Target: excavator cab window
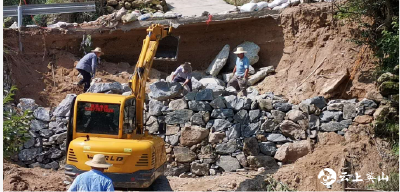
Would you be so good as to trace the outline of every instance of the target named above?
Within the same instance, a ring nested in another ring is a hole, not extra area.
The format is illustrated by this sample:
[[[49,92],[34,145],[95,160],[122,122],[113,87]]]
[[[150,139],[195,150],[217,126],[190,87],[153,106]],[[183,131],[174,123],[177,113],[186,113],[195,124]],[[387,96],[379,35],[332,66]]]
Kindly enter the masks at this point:
[[[135,117],[136,113],[135,104],[135,99],[128,99],[125,101],[124,110],[124,121],[123,130],[124,134],[128,134],[132,133],[135,128]]]
[[[88,102],[78,102],[77,116],[76,125],[76,132],[81,133],[104,134],[114,135],[118,135],[119,131],[119,127],[120,105],[118,104],[94,103]]]

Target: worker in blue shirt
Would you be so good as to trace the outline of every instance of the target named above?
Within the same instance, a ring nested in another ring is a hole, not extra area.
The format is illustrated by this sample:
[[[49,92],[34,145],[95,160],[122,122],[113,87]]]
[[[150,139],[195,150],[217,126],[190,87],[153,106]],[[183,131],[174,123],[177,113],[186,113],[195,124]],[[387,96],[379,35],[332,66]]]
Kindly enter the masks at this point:
[[[91,53],[86,54],[78,63],[76,67],[76,68],[80,73],[82,75],[83,79],[79,81],[78,85],[80,85],[84,84],[84,92],[85,92],[89,89],[91,81],[91,78],[94,78],[96,71],[99,57],[104,54],[101,50],[101,48],[97,47],[96,49],[91,51]]]
[[[114,191],[114,189],[112,181],[110,178],[103,174],[104,170],[105,170],[112,166],[112,164],[107,163],[103,154],[98,154],[94,155],[92,160],[85,162],[85,164],[91,167],[91,170],[77,176],[72,184],[69,188],[68,191]]]
[[[237,90],[240,88],[244,96],[247,96],[247,81],[249,69],[249,61],[248,59],[244,54],[248,52],[244,50],[243,47],[238,47],[236,52],[234,52],[237,56],[236,63],[235,67],[233,71],[233,76],[231,80],[229,81],[227,87],[232,86]]]

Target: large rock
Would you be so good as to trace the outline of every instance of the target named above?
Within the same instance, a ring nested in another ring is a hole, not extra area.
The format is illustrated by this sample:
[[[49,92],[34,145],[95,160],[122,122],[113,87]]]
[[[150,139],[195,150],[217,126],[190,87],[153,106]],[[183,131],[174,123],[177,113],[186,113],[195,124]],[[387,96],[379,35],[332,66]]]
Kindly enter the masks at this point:
[[[238,98],[237,96],[231,95],[230,96],[226,96],[224,97],[226,106],[227,108],[234,109],[236,111],[238,111],[244,108],[245,102],[246,101],[242,98]]]
[[[170,101],[169,105],[169,109],[173,110],[177,110],[184,109],[188,108],[188,105],[186,101],[182,99],[176,99],[178,100],[174,100]]]
[[[171,125],[167,125],[166,128],[166,133],[164,133],[168,136],[170,135],[174,135],[176,134],[180,131],[180,127],[179,126]]]
[[[399,82],[387,81],[385,82],[384,82],[378,87],[380,88],[378,88],[381,94],[386,97],[390,95],[397,94],[399,93]]]
[[[212,94],[213,98],[217,98],[217,97],[225,95],[225,87],[220,85],[212,84],[208,84],[206,87],[206,89],[208,89],[212,90]]]
[[[260,118],[262,114],[260,110],[256,109],[258,110],[250,110],[249,112],[249,116],[250,122],[254,123],[255,122],[259,121],[259,117]]]
[[[212,109],[209,103],[208,103],[204,101],[190,101],[188,102],[189,106],[189,109],[195,111],[211,111]]]
[[[193,111],[184,109],[182,110],[178,110],[171,112],[167,114],[165,122],[168,124],[183,124],[187,122],[189,122],[191,115],[192,117]]]
[[[186,147],[175,146],[173,149],[174,154],[175,158],[175,162],[176,161],[180,163],[186,163],[194,161],[197,157],[195,153],[188,148]]]
[[[351,119],[357,116],[357,112],[356,105],[351,103],[347,103],[343,105],[343,118],[346,119]]]
[[[190,101],[195,100],[195,98],[197,94],[197,92],[195,91],[191,92],[190,92],[185,95],[184,98],[186,101]]]
[[[74,104],[72,103],[76,96],[75,94],[68,94],[65,99],[61,102],[53,112],[53,116],[60,117],[64,117],[68,116],[72,105]]]
[[[291,138],[292,139],[298,140],[302,139],[306,139],[306,133],[304,129],[299,125],[289,120],[284,120],[280,126],[280,129],[283,135],[284,135]]]
[[[54,142],[56,144],[62,144],[65,139],[66,141],[67,135],[67,134],[65,131],[64,133],[56,134],[52,136],[49,138],[49,142]]]
[[[286,116],[288,119],[293,121],[296,122],[303,119],[307,119],[307,114],[306,114],[303,112],[299,110],[294,109],[292,110],[287,113],[286,112]]]
[[[262,68],[256,73],[255,74],[250,76],[248,80],[248,85],[252,86],[253,85],[263,79],[270,73],[274,72],[274,67],[272,66],[267,66],[269,67]]]
[[[276,126],[279,124],[275,123],[275,121],[271,119],[267,119],[264,121],[265,122],[261,124],[261,130],[263,130],[265,132],[271,132],[275,131],[278,127]]]
[[[227,143],[217,144],[216,148],[215,148],[217,153],[221,154],[225,154],[227,155],[232,153],[236,151],[237,147],[237,145],[236,140],[232,139],[234,140],[229,140]]]
[[[159,81],[154,83],[149,86],[151,92],[149,93],[149,97],[156,100],[163,101],[174,98],[174,97],[178,96],[181,91],[183,88],[181,84],[177,82],[171,82]]]
[[[251,138],[245,138],[244,140],[243,151],[246,156],[256,156],[258,155],[260,150],[259,147],[257,139],[253,137],[249,137]]]
[[[309,128],[312,129],[318,129],[320,125],[320,121],[319,117],[313,114],[312,114],[310,115],[309,116]]]
[[[224,132],[213,132],[215,133],[210,133],[208,142],[213,144],[222,142],[226,135]]]
[[[201,82],[196,79],[197,78],[192,77],[191,79],[192,85],[192,90],[194,91],[198,91],[203,89],[204,87],[204,86]],[[186,86],[185,87],[186,89]]]
[[[306,155],[310,152],[312,151],[312,144],[307,140],[302,140],[304,141],[299,141],[292,143],[286,143],[280,147],[278,149],[274,157],[276,159],[283,162],[284,163],[292,163],[296,161],[298,159]]]
[[[241,110],[235,114],[233,118],[236,122],[244,124],[247,124],[249,121],[249,116],[247,110]]]
[[[191,172],[196,175],[199,176],[204,176],[209,175],[209,164],[205,163],[200,163],[195,162],[191,163]]]
[[[169,145],[176,146],[179,142],[179,137],[181,136],[177,135],[167,135],[169,136],[165,136],[165,139],[166,143],[171,144]]]
[[[200,79],[200,83],[202,83],[206,88],[208,85],[209,84],[214,84],[222,86],[225,86],[225,83],[221,80],[217,78],[213,77],[208,77]]]
[[[48,128],[48,123],[47,123],[43,121],[34,119],[34,120],[31,121],[30,125],[30,129],[34,131],[40,131],[40,130]]]
[[[229,140],[230,139],[236,139],[240,137],[241,135],[241,124],[237,123],[239,124],[234,124],[233,126],[229,127],[227,132],[226,133],[226,134]]]
[[[244,54],[249,60],[249,64],[252,65],[258,62],[259,58],[258,53],[260,51],[260,47],[256,44],[255,43],[246,41],[246,42],[243,43],[239,45],[234,49],[232,51],[230,54],[229,61],[230,59],[229,65],[229,69],[233,69],[235,67],[236,63],[237,55],[232,52],[235,52],[237,49],[237,47],[243,47],[244,50],[248,52]]]
[[[331,132],[336,131],[341,131],[343,129],[348,127],[348,125],[338,122],[332,121],[331,121],[327,123],[322,123],[321,127],[319,128],[323,131]]]
[[[29,137],[27,141],[25,141],[24,145],[23,143],[24,148],[27,148],[25,149],[33,147],[35,143],[35,138],[33,137]]]
[[[95,83],[91,85],[87,92],[96,93],[102,93],[111,92],[117,94],[122,94],[124,91],[124,89],[120,82],[113,82],[111,83]]]
[[[224,73],[226,74],[222,74],[223,79],[225,83],[227,83],[232,79],[233,75],[233,73]]]
[[[216,165],[217,165],[222,168],[225,172],[230,172],[235,171],[240,168],[240,165],[237,159],[230,156],[219,156],[221,157],[217,160]]]
[[[247,161],[250,167],[257,168],[263,167],[267,169],[275,169],[279,168],[279,167],[276,161],[273,157],[269,156],[248,156],[247,159]]]
[[[277,148],[275,144],[276,143],[270,142],[262,142],[258,144],[260,145],[259,146],[261,153],[262,153],[269,156],[274,156],[277,150]]]
[[[267,140],[270,141],[278,143],[288,142],[289,141],[284,135],[276,133],[272,133],[267,136]]]
[[[245,125],[245,124],[240,128],[242,128],[241,132],[241,136],[246,138],[247,137],[251,137],[256,134],[256,133],[260,128],[260,122],[256,122],[258,123],[252,123],[248,125]]]
[[[156,116],[162,115],[162,110],[164,106],[162,102],[160,101],[155,100],[151,99],[150,98],[149,105],[149,115]]]
[[[42,151],[41,148],[32,148],[30,149],[24,149],[19,152],[18,156],[19,160],[24,161],[31,161],[35,159],[38,154]]]
[[[191,118],[190,121],[191,122],[193,122],[191,123],[195,125],[199,125],[203,126],[206,125],[206,124],[203,119],[203,115],[199,113],[194,114]]]
[[[227,61],[229,56],[230,47],[227,43],[212,62],[209,66],[206,71],[206,73],[211,75],[212,76],[217,76],[220,71],[225,65]]]
[[[20,99],[19,100],[19,104],[18,102],[17,109],[18,107],[21,111],[25,112],[24,111],[28,110],[32,112],[39,106],[36,104],[34,99],[26,98],[22,98]]]
[[[231,126],[231,123],[228,121],[224,119],[215,119],[213,124],[212,127],[215,131],[221,131],[221,132],[226,130],[227,129]]]
[[[50,120],[50,115],[49,110],[48,110],[43,107],[37,107],[39,108],[35,109],[33,114],[35,118],[40,120],[49,122]]]
[[[211,106],[215,109],[222,109],[226,108],[225,102],[223,97],[218,97],[211,102],[210,103]]]
[[[159,125],[157,117],[153,116],[151,116],[146,123],[146,126],[148,127],[146,127],[150,134],[153,134],[158,132],[159,130]]]
[[[234,113],[232,109],[214,109],[211,114],[211,117],[215,118],[219,118],[224,119],[229,117],[233,117],[234,115]]]
[[[273,118],[276,123],[280,123],[282,122],[286,115],[284,112],[276,110],[273,110],[272,109],[271,114]]]
[[[261,110],[266,111],[270,111],[274,109],[273,106],[273,101],[270,99],[262,99],[258,100],[258,103]]]
[[[281,111],[286,113],[287,112],[291,110],[292,108],[292,104],[283,102],[277,102],[273,104],[274,109],[277,110]]]
[[[208,134],[209,134],[209,130],[207,129],[196,126],[193,126],[189,128],[185,128],[181,133],[180,142],[183,146],[191,146],[200,143],[203,139],[207,138]]]
[[[357,108],[358,115],[363,115],[365,114],[372,115],[375,110],[378,106],[373,100],[366,99],[364,98],[363,100],[356,104],[356,108]],[[372,114],[369,114],[370,113]]]
[[[360,116],[357,116],[354,120],[354,122],[361,124],[368,124],[372,122],[373,121],[373,117],[368,115],[364,115]]]
[[[198,101],[212,101],[213,99],[213,91],[210,89],[206,89],[202,90],[198,92],[197,93],[195,99]]]
[[[40,135],[41,136],[45,138],[48,138],[54,134],[54,132],[52,130],[48,129],[42,129],[39,131]]]
[[[190,170],[190,165],[187,163],[179,163],[176,167],[169,165],[167,165],[167,168],[164,174],[166,175],[164,176],[178,176],[182,174],[182,173],[189,172]]]
[[[318,96],[308,99],[302,101],[301,103],[309,105],[313,104],[320,109],[323,109],[326,105],[327,104],[325,98],[322,96]]]
[[[320,116],[321,122],[329,122],[333,120],[336,121],[340,121],[342,118],[343,112],[339,111],[323,111]]]

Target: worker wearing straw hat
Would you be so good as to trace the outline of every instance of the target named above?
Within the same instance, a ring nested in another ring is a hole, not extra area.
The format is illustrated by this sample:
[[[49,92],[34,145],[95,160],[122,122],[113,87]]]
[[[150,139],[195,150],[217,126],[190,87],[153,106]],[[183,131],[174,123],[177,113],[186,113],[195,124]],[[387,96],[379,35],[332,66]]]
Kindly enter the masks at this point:
[[[234,67],[233,73],[234,75],[230,81],[229,81],[227,86],[233,86],[236,90],[240,89],[245,97],[246,95],[247,97],[247,90],[246,92],[247,86],[247,81],[249,69],[249,61],[248,59],[244,54],[248,52],[244,50],[243,47],[238,47],[236,51],[233,53],[237,55],[237,56],[235,68]]]
[[[175,71],[172,77],[173,82],[183,82],[183,86],[188,85],[190,91],[192,91],[192,81],[191,83],[192,74],[191,76],[192,70],[191,63],[189,62],[185,62],[185,63],[179,66]]]
[[[77,176],[72,184],[69,188],[68,191],[114,191],[114,189],[113,184],[111,179],[102,173],[106,170],[113,165],[108,163],[107,163],[103,154],[97,154],[95,155],[94,155],[92,160],[85,162],[85,164],[91,167],[91,170]]]
[[[91,53],[86,54],[78,63],[76,67],[76,68],[80,73],[82,75],[83,79],[79,81],[78,85],[80,85],[84,84],[84,93],[88,90],[90,86],[91,78],[94,78],[96,71],[97,66],[100,56],[104,54],[101,49],[102,48],[97,47],[97,48],[91,51]]]

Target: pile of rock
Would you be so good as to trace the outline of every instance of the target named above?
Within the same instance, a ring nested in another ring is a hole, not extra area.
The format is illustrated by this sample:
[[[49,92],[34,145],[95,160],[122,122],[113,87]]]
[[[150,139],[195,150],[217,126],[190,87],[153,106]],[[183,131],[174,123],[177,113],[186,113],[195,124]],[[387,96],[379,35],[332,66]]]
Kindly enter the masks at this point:
[[[107,6],[106,8],[109,13],[112,13],[116,10],[121,10],[119,9],[124,8],[127,10],[133,10],[138,9],[142,11],[149,12],[155,12],[158,10],[160,10],[164,12],[168,10],[167,4],[165,0],[107,0]]]
[[[29,134],[25,135],[28,139],[21,148],[17,156],[14,157],[14,160],[18,160],[30,167],[37,167],[58,169],[61,161],[62,163],[65,159],[66,143],[68,118],[70,109],[72,102],[76,95],[70,94],[52,111],[37,105],[33,99],[26,98],[22,98],[17,106],[18,110],[22,112],[28,110],[33,112],[34,119],[31,121],[30,126]]]

